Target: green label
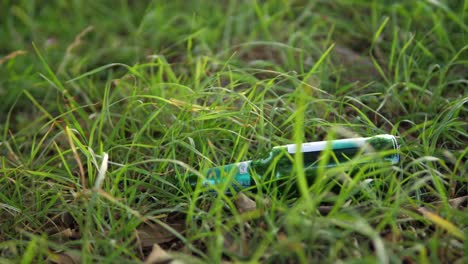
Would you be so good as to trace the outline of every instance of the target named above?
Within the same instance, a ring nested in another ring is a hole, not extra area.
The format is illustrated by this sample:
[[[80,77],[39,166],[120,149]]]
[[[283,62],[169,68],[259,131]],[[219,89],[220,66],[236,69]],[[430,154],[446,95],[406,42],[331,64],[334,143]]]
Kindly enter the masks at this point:
[[[203,180],[203,185],[207,186],[208,185],[212,185],[222,183],[229,179],[231,175],[233,175],[234,187],[246,188],[251,186],[252,182],[252,178],[249,171],[250,161],[243,162],[207,169],[204,174],[206,175],[206,180]]]

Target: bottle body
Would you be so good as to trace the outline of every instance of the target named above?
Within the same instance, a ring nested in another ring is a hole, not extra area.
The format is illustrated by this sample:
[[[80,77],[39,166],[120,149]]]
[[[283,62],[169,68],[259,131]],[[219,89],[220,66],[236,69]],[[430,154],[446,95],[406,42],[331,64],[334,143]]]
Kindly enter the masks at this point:
[[[373,137],[363,138],[354,138],[328,141],[324,141],[305,143],[300,145],[300,152],[302,152],[304,168],[306,175],[312,176],[321,164],[320,160],[324,152],[328,150],[329,157],[324,167],[335,167],[348,162],[353,161],[357,163],[382,162],[394,164],[399,163],[398,144],[396,138],[391,135],[378,135]],[[290,177],[294,166],[294,156],[298,150],[296,144],[274,147],[271,151],[268,156],[262,159],[245,161],[218,167],[210,168],[203,172],[205,178],[200,180],[204,186],[222,183],[232,179],[232,184],[235,189],[243,189],[251,187],[256,183],[255,179],[262,181],[271,180],[275,181],[286,177]],[[191,177],[189,181],[191,185],[196,184],[197,178]],[[385,155],[380,155],[383,151]]]

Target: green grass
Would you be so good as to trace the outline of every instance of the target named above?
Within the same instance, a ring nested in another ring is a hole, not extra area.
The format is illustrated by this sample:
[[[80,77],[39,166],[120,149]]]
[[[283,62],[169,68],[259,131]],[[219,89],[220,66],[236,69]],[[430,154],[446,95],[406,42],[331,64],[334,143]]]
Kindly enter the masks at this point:
[[[248,262],[287,263],[345,262],[350,263],[466,263],[468,250],[466,240],[468,227],[467,194],[468,10],[468,1],[372,1],[350,0],[326,1],[152,1],[0,1],[0,263],[36,263],[71,258],[87,263],[138,263],[145,260],[155,243],[178,259],[190,263]],[[299,197],[282,196],[270,185],[258,185],[256,191],[244,193],[256,203],[256,208],[245,212],[235,196],[225,195],[219,187],[217,196],[198,187],[191,193],[183,182],[188,173],[196,173],[204,168],[257,158],[277,145],[355,135],[370,136],[382,133],[398,135],[401,141],[401,163],[374,173],[362,170],[352,176],[342,169],[323,171],[314,185],[306,186],[300,156],[295,157]],[[360,184],[365,178],[373,178],[375,184],[368,186]]]

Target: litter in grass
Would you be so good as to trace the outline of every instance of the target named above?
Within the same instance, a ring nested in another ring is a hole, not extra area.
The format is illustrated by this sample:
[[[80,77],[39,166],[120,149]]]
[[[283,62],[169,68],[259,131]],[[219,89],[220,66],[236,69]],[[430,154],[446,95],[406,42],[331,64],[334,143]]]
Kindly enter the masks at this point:
[[[201,179],[196,175],[190,175],[188,180],[191,186],[195,186],[199,180],[203,186],[219,185],[232,180],[232,187],[238,190],[253,187],[258,179],[264,182],[270,181],[277,182],[288,178],[294,170],[294,164],[291,159],[298,151],[302,152],[304,163],[304,169],[307,175],[313,177],[318,171],[324,168],[331,168],[347,164],[350,164],[354,166],[375,165],[382,163],[387,164],[395,164],[399,162],[399,148],[396,137],[389,135],[378,135],[373,137],[361,138],[355,138],[327,141],[311,142],[300,145],[293,144],[275,147],[266,157],[262,159],[245,161],[208,169],[203,172],[205,177]],[[268,175],[273,175],[272,179],[268,179]]]

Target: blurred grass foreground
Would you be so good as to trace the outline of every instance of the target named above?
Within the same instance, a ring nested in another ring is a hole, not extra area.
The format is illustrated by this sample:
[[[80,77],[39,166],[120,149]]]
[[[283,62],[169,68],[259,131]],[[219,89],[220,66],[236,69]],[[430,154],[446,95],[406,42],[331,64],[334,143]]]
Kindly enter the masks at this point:
[[[468,193],[467,161],[468,43],[468,0],[388,1],[337,0],[297,1],[272,0],[218,1],[82,1],[0,0],[0,263],[7,263],[361,263],[467,263]],[[189,173],[197,173],[206,168],[257,158],[277,145],[389,133],[399,137],[401,144],[401,163],[377,171],[361,170],[351,173],[343,169],[322,170],[311,186],[304,185],[300,159],[296,159],[291,184],[298,184],[301,191],[299,196],[284,196],[269,185],[257,184],[255,191],[226,195],[222,188],[197,186],[192,192],[184,184]]]

